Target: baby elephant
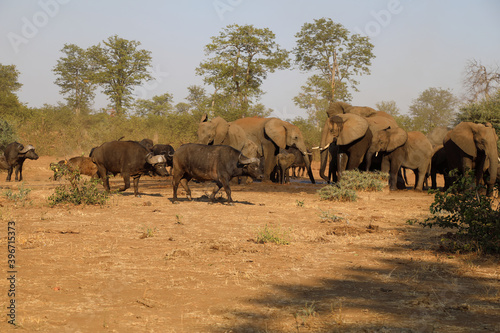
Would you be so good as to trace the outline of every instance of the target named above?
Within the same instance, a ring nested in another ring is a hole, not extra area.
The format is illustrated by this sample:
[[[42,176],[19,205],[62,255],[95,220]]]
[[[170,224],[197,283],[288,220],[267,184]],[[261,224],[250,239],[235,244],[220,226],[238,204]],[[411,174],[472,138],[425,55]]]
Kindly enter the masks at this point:
[[[284,149],[280,149],[280,153],[277,155],[276,159],[277,163],[276,164],[275,170],[277,174],[277,179],[280,184],[285,184],[290,183],[289,177],[289,172],[290,168],[294,163],[296,159],[294,154],[289,152]]]

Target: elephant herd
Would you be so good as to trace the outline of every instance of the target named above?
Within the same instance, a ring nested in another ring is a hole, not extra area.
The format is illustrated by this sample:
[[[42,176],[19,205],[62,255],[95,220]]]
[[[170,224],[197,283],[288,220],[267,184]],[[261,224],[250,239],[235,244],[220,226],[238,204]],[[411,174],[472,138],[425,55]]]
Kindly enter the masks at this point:
[[[368,171],[376,168],[389,173],[389,186],[391,190],[397,189],[400,169],[413,169],[416,178],[415,189],[421,190],[429,174],[432,179],[432,187],[436,189],[436,173],[445,175],[445,187],[449,186],[453,180],[447,175],[450,170],[457,169],[461,175],[468,169],[475,169],[476,184],[482,183],[485,172],[490,176],[486,180],[488,196],[492,193],[493,186],[497,178],[499,161],[497,146],[498,138],[491,124],[479,124],[468,122],[462,122],[452,129],[437,127],[427,135],[417,131],[407,132],[399,127],[392,116],[382,111],[377,111],[371,108],[354,106],[341,102],[336,102],[331,104],[327,112],[328,118],[323,128],[320,146],[320,176],[328,182],[338,180],[342,175],[343,171],[357,168]],[[328,176],[324,173],[328,163]]]

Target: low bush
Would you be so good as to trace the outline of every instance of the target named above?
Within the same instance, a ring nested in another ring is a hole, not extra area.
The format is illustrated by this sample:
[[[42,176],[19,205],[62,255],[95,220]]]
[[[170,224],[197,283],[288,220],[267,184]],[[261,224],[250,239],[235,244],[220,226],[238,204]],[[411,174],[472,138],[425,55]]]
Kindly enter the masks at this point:
[[[88,205],[103,205],[109,200],[109,195],[106,191],[101,191],[97,188],[102,183],[100,179],[92,179],[88,180],[82,179],[78,171],[79,170],[71,171],[66,168],[62,168],[58,165],[52,165],[51,168],[55,174],[64,178],[69,181],[69,184],[66,183],[56,187],[55,191],[48,199],[50,207],[58,204],[71,203],[77,205],[83,204]]]
[[[322,200],[343,201],[357,201],[357,195],[356,191],[380,191],[387,185],[388,174],[379,172],[361,172],[357,170],[352,170],[348,171],[344,171],[341,180],[337,183],[326,186],[317,191]]]
[[[289,235],[287,231],[282,230],[279,226],[277,227],[271,227],[266,224],[262,230],[258,231],[256,243],[262,244],[267,243],[274,243],[280,245],[287,245],[290,243],[289,239]]]
[[[447,248],[454,251],[476,251],[484,253],[500,253],[500,206],[498,200],[481,194],[482,187],[476,187],[473,172],[469,172],[467,175],[458,177],[457,181],[444,192],[432,191],[435,195],[434,201],[430,207],[430,212],[434,215],[419,224],[431,228],[435,226],[443,228],[449,228],[457,231],[454,233],[448,233],[443,240]]]

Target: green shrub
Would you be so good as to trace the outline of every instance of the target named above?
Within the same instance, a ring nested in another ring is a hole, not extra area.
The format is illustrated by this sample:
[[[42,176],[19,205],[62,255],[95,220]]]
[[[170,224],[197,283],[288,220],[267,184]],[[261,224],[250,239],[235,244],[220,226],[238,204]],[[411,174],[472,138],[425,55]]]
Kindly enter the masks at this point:
[[[287,245],[290,243],[289,239],[289,235],[287,231],[282,230],[279,226],[277,227],[271,227],[266,224],[262,230],[258,231],[256,242],[260,244],[269,243],[274,243],[280,245]]]
[[[460,176],[450,188],[442,193],[438,191],[433,191],[435,198],[430,207],[430,212],[434,215],[419,224],[429,228],[436,226],[443,228],[450,228],[456,230],[455,234],[451,234],[447,241],[452,250],[463,251],[474,251],[494,253],[500,253],[500,208],[498,202],[494,203],[494,199],[481,194],[480,193],[481,188],[476,188],[473,173],[472,171],[465,176]]]
[[[48,199],[50,207],[58,204],[71,203],[77,205],[83,204],[88,205],[103,205],[109,200],[109,195],[107,192],[98,190],[98,185],[102,184],[101,179],[92,179],[88,180],[82,179],[78,171],[71,171],[66,168],[62,168],[58,165],[52,165],[51,168],[56,174],[63,177],[69,181],[69,185],[65,184],[56,187],[55,191]]]
[[[356,191],[381,191],[386,185],[388,178],[388,174],[379,172],[361,172],[357,170],[343,171],[341,180],[337,183],[326,186],[317,191],[322,200],[341,201],[357,201],[357,195]]]
[[[23,206],[28,202],[29,193],[31,192],[31,189],[27,188],[24,187],[24,183],[22,183],[18,188],[18,193],[16,193],[10,189],[7,189],[4,193],[4,194],[8,200],[14,201],[16,204],[19,203]]]
[[[345,202],[346,201],[357,201],[357,194],[355,190],[343,187],[342,188],[340,184],[336,183],[337,184],[328,185],[317,191],[319,195],[322,200],[339,201]]]

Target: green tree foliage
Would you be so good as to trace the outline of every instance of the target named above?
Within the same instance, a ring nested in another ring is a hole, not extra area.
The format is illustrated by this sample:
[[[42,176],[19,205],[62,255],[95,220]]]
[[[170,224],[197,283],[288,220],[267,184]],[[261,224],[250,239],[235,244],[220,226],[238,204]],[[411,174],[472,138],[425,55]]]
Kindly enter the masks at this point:
[[[165,94],[157,96],[153,96],[152,100],[140,99],[136,100],[134,104],[135,114],[143,117],[152,115],[159,116],[164,116],[173,111],[174,109],[172,102],[173,102],[173,95],[169,93],[165,93]]]
[[[400,113],[400,110],[395,101],[391,100],[392,101],[382,101],[375,104],[376,109],[379,111],[383,111],[389,114],[394,118],[398,125],[400,127],[406,131],[411,131],[415,130],[412,118],[409,115]]]
[[[340,83],[348,85],[356,91],[356,86],[360,83],[354,78],[358,75],[370,73],[371,60],[375,57],[372,51],[374,46],[370,42],[368,37],[363,37],[358,34],[351,34],[341,23],[335,23],[328,18],[315,19],[313,23],[306,23],[302,26],[301,31],[296,34],[297,41],[297,45],[293,50],[296,62],[299,66],[301,70],[309,71],[313,70],[318,71],[323,78],[329,82],[329,87],[328,94],[330,101],[341,100],[342,96],[337,92]]]
[[[17,138],[15,130],[8,122],[3,119],[0,118],[0,150],[2,150],[3,151],[8,144],[17,140]]]
[[[436,190],[434,202],[430,207],[430,212],[434,215],[420,224],[426,227],[431,227],[435,226],[443,228],[449,228],[456,231],[454,236],[448,237],[447,244],[451,250],[460,251],[476,251],[483,252],[500,253],[500,206],[490,197],[480,194],[475,187],[475,179],[472,171],[465,176],[461,177],[448,189],[443,193]]]
[[[453,122],[455,115],[455,111],[458,101],[451,91],[440,88],[429,88],[421,93],[419,97],[413,101],[409,108],[414,130],[426,133],[435,127],[442,126],[448,126]]]
[[[235,115],[227,114],[229,109],[238,114],[238,118],[242,116],[250,116],[252,103],[262,95],[261,85],[268,74],[280,69],[284,69],[290,67],[288,52],[280,47],[275,41],[275,35],[268,28],[260,29],[250,25],[241,25],[234,24],[226,27],[216,36],[211,38],[211,42],[205,46],[205,54],[212,57],[201,63],[196,70],[197,75],[203,76],[203,81],[214,88],[212,103],[215,114],[222,116],[226,112],[226,120],[233,120]]]
[[[125,108],[131,106],[133,100],[132,95],[133,88],[144,82],[152,79],[149,69],[152,60],[151,56],[151,52],[143,49],[137,49],[142,44],[137,41],[130,41],[114,35],[103,41],[104,46],[99,45],[90,47],[88,52],[93,68],[93,75],[92,80],[96,83],[101,85],[105,94],[109,97],[118,115],[121,116],[125,114]]]
[[[18,99],[17,95],[15,94],[22,86],[22,84],[18,82],[18,77],[20,73],[16,69],[15,65],[4,65],[0,64],[0,113],[5,120],[9,120],[18,113],[19,109],[21,108],[21,104]]]
[[[73,44],[65,44],[61,51],[65,55],[58,60],[56,65],[52,70],[57,76],[55,83],[61,88],[60,92],[65,96],[68,106],[74,109],[77,115],[82,111],[88,112],[94,99],[96,86],[92,79],[93,69],[90,63],[87,51]]]
[[[329,105],[329,101],[332,100],[329,81],[320,75],[312,75],[307,80],[305,85],[301,87],[301,92],[293,98],[294,103],[301,108],[306,110],[309,118],[315,125],[318,129],[322,127],[326,120],[326,111]],[[338,100],[344,101],[348,101],[352,98],[347,89],[347,85],[341,82],[337,82],[336,86],[337,88],[336,93],[338,97]]]

